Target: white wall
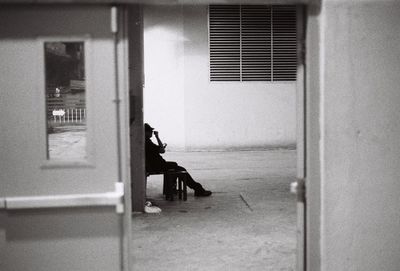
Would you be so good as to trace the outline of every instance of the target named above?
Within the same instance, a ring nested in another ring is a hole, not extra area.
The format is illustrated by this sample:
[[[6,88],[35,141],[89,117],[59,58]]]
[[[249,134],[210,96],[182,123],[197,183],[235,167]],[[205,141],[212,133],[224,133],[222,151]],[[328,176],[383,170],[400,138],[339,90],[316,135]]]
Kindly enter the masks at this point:
[[[400,267],[400,166],[400,50],[400,3],[393,1],[325,1],[321,15],[323,40],[321,45],[324,49],[322,54],[323,68],[321,91],[322,159],[321,163],[322,185],[321,248],[322,270],[398,271]]]
[[[182,14],[180,7],[144,7],[144,61],[145,77],[144,98],[144,121],[149,123],[160,132],[160,137],[168,143],[169,147],[177,146],[184,147],[184,60],[184,52]]]
[[[145,99],[144,110],[145,120],[159,128],[164,139],[169,143],[171,148],[206,149],[247,148],[279,146],[294,146],[296,137],[295,109],[295,83],[267,83],[257,82],[233,83],[209,82],[208,67],[208,23],[207,6],[191,6],[187,5],[182,7],[159,7],[153,6],[145,8],[144,16],[145,26],[145,75],[146,85],[144,95]]]

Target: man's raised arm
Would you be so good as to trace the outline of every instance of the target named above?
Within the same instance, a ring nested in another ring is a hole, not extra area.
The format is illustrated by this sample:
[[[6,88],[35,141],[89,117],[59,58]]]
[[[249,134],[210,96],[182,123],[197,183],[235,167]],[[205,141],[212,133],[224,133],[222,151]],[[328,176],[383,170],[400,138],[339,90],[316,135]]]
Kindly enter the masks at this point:
[[[163,141],[160,140],[158,131],[153,131],[157,141],[159,148],[160,148],[159,152],[161,153],[165,153],[165,147],[168,145],[161,142]]]

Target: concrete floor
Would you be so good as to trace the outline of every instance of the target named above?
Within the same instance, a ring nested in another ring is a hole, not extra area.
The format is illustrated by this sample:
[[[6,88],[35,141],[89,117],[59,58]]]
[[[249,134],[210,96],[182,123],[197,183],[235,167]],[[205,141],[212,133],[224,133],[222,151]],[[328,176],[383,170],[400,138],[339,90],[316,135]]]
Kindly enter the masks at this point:
[[[296,177],[296,150],[266,150],[260,151],[211,152],[167,152],[164,156],[167,160],[176,161],[187,169],[195,179],[213,192],[212,196],[207,198],[194,198],[192,189],[188,194],[188,201],[166,202],[162,197],[162,176],[152,176],[148,179],[147,194],[163,209],[161,214],[133,214],[133,252],[134,270],[273,270],[294,270],[296,253],[296,196],[289,193],[289,185]]]

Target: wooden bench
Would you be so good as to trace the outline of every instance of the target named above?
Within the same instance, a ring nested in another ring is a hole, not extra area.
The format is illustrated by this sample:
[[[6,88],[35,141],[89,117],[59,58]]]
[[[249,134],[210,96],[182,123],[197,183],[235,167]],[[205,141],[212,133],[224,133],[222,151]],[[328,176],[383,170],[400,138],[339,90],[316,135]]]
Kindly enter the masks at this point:
[[[178,197],[181,201],[183,199],[185,202],[187,199],[187,172],[185,171],[181,171],[170,170],[166,171],[152,172],[148,172],[147,171],[146,176],[157,175],[163,175],[163,195],[165,195],[166,200],[174,201],[174,190],[176,183],[177,180],[178,182],[177,189]]]

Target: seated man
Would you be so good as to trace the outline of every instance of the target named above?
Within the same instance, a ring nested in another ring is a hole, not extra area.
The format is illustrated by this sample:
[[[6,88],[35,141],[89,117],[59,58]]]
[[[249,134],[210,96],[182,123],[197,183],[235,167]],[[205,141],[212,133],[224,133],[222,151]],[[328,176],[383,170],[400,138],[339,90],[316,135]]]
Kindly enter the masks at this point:
[[[161,172],[169,170],[186,171],[186,169],[180,166],[175,162],[165,161],[159,153],[165,153],[166,144],[163,144],[160,139],[157,131],[154,131],[158,146],[151,141],[154,129],[147,123],[145,123],[145,144],[146,166],[146,172]],[[212,192],[204,189],[201,184],[196,182],[190,175],[191,174],[187,173],[187,186],[195,191],[194,194],[195,196],[200,197],[211,196]]]

